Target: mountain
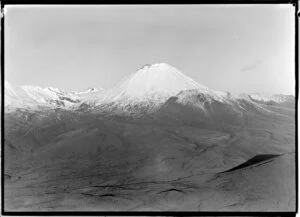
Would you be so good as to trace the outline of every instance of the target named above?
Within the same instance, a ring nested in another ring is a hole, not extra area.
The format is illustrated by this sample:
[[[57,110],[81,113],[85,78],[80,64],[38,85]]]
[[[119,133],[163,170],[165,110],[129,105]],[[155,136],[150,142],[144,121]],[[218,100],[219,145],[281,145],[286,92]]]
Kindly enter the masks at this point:
[[[126,78],[113,88],[105,93],[105,96],[99,104],[102,104],[101,109],[113,111],[116,113],[151,113],[157,110],[168,98],[178,94],[181,90],[197,89],[206,92],[210,91],[207,87],[196,82],[192,79],[185,75],[177,69],[165,63],[156,63],[149,65],[147,64]]]
[[[165,99],[174,95],[178,93],[182,90],[193,89],[200,89],[207,90],[207,87],[199,84],[190,78],[186,76],[181,72],[175,68],[165,63],[157,63],[150,65],[146,65],[132,74],[111,90],[107,95],[106,100],[110,99],[114,101],[117,100],[125,99],[137,101],[142,101],[150,99],[148,98],[161,99]]]
[[[98,92],[102,91],[102,89],[99,91],[95,88],[91,88],[87,90],[79,92],[69,92],[56,88],[50,87],[44,88],[37,86],[25,85],[18,87],[14,87],[7,81],[5,81],[5,107],[7,112],[16,110],[17,108],[36,110],[46,108],[50,109],[57,108],[72,109],[77,108],[78,105],[86,99]]]
[[[185,90],[167,100],[156,113],[155,116],[157,120],[169,120],[174,122],[189,124],[195,124],[203,126],[213,125],[217,126],[226,125],[249,125],[252,119],[262,118],[270,116],[278,115],[278,114],[259,104],[250,100],[249,98],[232,96],[229,94],[221,94],[212,90],[204,94],[201,90],[193,89],[195,90]],[[255,123],[259,123],[261,121],[255,121]]]
[[[189,77],[185,75],[176,68],[165,63],[156,63],[149,65],[145,65],[134,73],[127,77],[112,89],[106,92],[104,96],[98,103],[98,110],[114,115],[127,115],[134,116],[150,114],[160,112],[160,116],[163,111],[171,117],[170,109],[172,102],[177,97],[177,106],[182,106],[192,110],[190,114],[182,111],[179,113],[188,114],[192,117],[192,114],[196,112],[198,118],[205,117],[211,120],[213,117],[219,119],[230,113],[231,118],[233,122],[242,122],[236,116],[241,117],[249,109],[255,112],[271,113],[260,105],[260,101],[253,100],[250,95],[246,94],[242,95],[233,95],[227,92],[217,91],[198,83]],[[278,103],[283,104],[287,99],[284,94],[279,100],[278,96],[272,96],[276,98]],[[199,101],[201,97],[203,101]]]
[[[269,102],[273,101],[275,103],[282,103],[287,101],[291,101],[295,98],[294,97],[293,95],[275,94],[259,93],[252,93],[248,95],[254,100],[264,102]]]
[[[261,104],[272,105],[281,106],[290,108],[294,108],[295,106],[295,98],[293,95],[277,94],[256,93],[255,93],[251,93],[253,94],[249,94],[249,98],[253,101]]]
[[[28,85],[15,88],[5,80],[5,103],[7,111],[15,110],[17,108],[37,109],[44,108],[59,108],[86,112],[105,113],[111,116],[117,115],[126,116],[137,116],[153,114],[159,111],[160,117],[164,113],[169,113],[181,106],[191,111],[190,113],[182,112],[191,116],[195,113],[198,118],[215,119],[222,119],[221,116],[228,115],[241,117],[249,108],[256,112],[267,112],[268,109],[264,108],[264,105],[272,105],[293,108],[295,104],[294,97],[289,95],[244,94],[236,96],[225,92],[209,89],[208,87],[198,83],[175,68],[166,63],[156,63],[151,65],[147,64],[121,81],[121,82],[111,89],[107,90],[92,88],[86,90],[69,92],[52,87],[44,88]],[[230,118],[235,122],[240,122],[239,118]]]
[[[4,201],[5,210],[12,211],[160,211],[274,211],[295,211],[295,197],[293,193],[295,188],[295,109],[282,106],[285,101],[270,105],[255,99],[249,94],[234,95],[229,93],[210,89],[192,80],[173,67],[162,63],[145,66],[132,74],[111,90],[92,89],[70,92],[51,87],[45,88],[30,86],[15,87],[5,81],[5,125],[3,157],[5,161],[4,172]],[[267,156],[278,156],[271,159]]]

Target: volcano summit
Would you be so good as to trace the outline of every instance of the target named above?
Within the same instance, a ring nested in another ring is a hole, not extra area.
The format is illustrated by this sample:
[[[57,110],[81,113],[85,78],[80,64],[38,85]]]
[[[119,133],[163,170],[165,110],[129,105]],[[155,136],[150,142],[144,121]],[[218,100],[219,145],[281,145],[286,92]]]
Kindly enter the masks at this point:
[[[148,98],[161,98],[165,99],[178,93],[183,90],[192,89],[197,89],[208,90],[207,87],[199,84],[172,66],[165,63],[157,63],[150,65],[146,65],[132,74],[126,78],[119,84],[109,93],[108,98],[114,100],[118,100],[122,98],[126,98],[132,100],[142,100]]]

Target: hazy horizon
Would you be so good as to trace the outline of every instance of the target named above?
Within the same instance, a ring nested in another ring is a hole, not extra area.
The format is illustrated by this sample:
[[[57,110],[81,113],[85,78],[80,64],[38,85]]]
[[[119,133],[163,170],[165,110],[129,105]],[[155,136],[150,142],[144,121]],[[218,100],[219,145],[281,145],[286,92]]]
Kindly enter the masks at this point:
[[[5,79],[13,85],[35,85],[43,87],[51,86],[67,90],[80,90],[92,87],[108,89],[113,87],[125,77],[138,70],[141,66],[158,62],[164,62],[173,66],[199,83],[216,90],[240,93],[246,92],[251,93],[258,92],[294,94],[295,90],[294,53],[294,7],[290,5],[187,5],[172,5],[159,6],[155,5],[139,6],[134,5],[118,6],[98,5],[100,6],[12,6],[6,7],[5,20]]]

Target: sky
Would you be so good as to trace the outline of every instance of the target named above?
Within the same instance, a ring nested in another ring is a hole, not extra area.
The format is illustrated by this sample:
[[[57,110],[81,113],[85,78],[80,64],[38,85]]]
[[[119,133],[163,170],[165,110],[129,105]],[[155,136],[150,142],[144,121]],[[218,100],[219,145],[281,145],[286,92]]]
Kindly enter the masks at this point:
[[[64,5],[54,6],[33,6],[23,5],[5,6],[5,79],[13,85],[35,85],[43,87],[51,86],[66,90],[80,90],[92,87],[108,89],[113,87],[123,79],[144,65],[160,62],[168,63],[199,83],[216,90],[229,91],[236,93],[251,92],[278,93],[293,94],[295,90],[295,44],[294,6],[290,5],[243,5],[99,5],[71,6]]]

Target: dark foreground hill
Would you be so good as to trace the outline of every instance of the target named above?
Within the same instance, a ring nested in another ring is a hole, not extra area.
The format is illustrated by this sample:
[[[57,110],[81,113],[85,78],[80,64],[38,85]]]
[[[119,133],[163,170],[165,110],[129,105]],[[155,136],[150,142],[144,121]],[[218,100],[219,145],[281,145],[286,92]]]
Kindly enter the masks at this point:
[[[196,119],[195,114],[181,107],[175,109],[173,117],[167,118],[158,113],[156,115],[138,119],[104,114],[96,114],[62,110],[49,110],[41,112],[19,111],[5,115],[5,202],[5,211],[62,211],[66,210],[95,211],[126,211],[130,210],[151,211],[295,211],[295,136],[294,111],[275,107],[269,109],[268,105],[262,105],[275,113],[259,116],[258,113],[248,112],[248,122],[230,122],[234,117],[229,116],[229,121],[220,122],[217,116],[214,122]],[[242,168],[237,167],[258,155],[281,155],[263,163],[252,164]]]

